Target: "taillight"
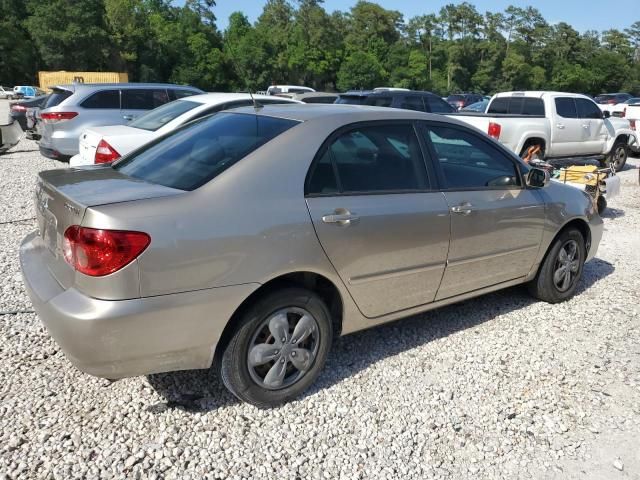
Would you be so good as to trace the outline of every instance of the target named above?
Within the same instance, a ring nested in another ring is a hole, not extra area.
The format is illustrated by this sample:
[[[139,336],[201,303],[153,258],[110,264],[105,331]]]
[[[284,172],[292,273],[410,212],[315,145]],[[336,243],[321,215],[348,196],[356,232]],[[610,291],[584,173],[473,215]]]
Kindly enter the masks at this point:
[[[150,236],[144,232],[95,229],[72,225],[64,232],[63,251],[65,260],[76,270],[86,275],[96,277],[108,275],[121,269],[138,257],[147,247],[151,240]]]
[[[95,164],[108,163],[116,160],[120,158],[120,154],[104,140],[101,140],[98,145],[96,151],[94,159]]]
[[[501,125],[497,123],[491,122],[490,121],[488,128],[488,135],[493,138],[495,139],[499,139],[501,132]]]
[[[43,121],[50,123],[54,123],[62,121],[66,121],[74,118],[79,114],[76,112],[48,112],[46,113],[41,113],[41,117]]]
[[[12,105],[11,107],[11,111],[18,112],[25,112],[27,109],[28,108],[22,105]]]

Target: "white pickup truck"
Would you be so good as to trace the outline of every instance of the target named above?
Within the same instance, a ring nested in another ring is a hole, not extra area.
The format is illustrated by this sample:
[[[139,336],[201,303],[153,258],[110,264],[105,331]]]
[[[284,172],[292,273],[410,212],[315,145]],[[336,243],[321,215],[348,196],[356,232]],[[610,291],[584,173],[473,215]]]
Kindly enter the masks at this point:
[[[625,118],[629,121],[631,129],[636,132],[636,138],[639,140],[632,146],[632,150],[636,155],[640,153],[640,104],[635,104],[626,106],[623,113],[623,118]]]
[[[610,117],[607,113],[603,113],[594,101],[586,96],[572,93],[527,91],[499,93],[492,98],[485,113],[467,113],[450,115],[483,131],[523,158],[528,159],[551,159],[567,157],[595,157],[608,163],[613,163],[616,170],[621,170],[626,162],[629,150],[638,144],[638,138],[627,119]]]

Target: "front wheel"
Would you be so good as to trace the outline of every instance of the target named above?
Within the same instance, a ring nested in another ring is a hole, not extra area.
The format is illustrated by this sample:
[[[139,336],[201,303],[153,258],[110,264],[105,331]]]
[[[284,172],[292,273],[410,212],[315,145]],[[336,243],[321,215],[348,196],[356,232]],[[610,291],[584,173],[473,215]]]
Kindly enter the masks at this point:
[[[293,287],[283,289],[261,298],[243,314],[240,325],[223,352],[220,367],[221,378],[226,387],[239,399],[262,408],[274,407],[297,397],[313,383],[323,367],[331,345],[333,332],[329,309],[318,295],[308,290]]]
[[[562,232],[554,242],[548,252],[535,278],[528,284],[530,293],[535,297],[549,303],[559,303],[567,300],[573,296],[581,277],[586,256],[585,241],[581,233],[576,229],[571,228]]]

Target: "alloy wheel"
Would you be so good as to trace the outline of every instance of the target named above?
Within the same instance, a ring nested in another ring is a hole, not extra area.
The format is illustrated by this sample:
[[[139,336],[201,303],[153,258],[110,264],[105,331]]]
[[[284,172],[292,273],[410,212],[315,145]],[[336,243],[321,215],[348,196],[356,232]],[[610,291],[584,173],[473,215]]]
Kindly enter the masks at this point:
[[[553,277],[553,281],[556,288],[561,292],[565,292],[571,288],[577,280],[580,267],[580,257],[578,243],[574,240],[568,240],[561,248],[556,259]]]
[[[320,343],[318,323],[311,313],[300,307],[289,307],[277,311],[271,314],[260,324],[252,338],[247,355],[247,363],[251,379],[261,387],[270,390],[278,390],[291,386],[300,380],[312,367],[316,357]]]

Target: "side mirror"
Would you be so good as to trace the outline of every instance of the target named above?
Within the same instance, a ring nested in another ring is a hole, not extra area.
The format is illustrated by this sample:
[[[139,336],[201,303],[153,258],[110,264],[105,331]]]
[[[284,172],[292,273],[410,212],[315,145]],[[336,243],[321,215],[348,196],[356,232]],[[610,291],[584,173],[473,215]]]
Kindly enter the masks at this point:
[[[611,116],[611,115],[610,111],[606,110],[604,111],[603,112],[603,117],[606,118],[610,118]]]
[[[536,168],[532,168],[527,174],[525,178],[526,185],[531,188],[543,188],[549,183],[550,179],[550,175],[548,171],[541,169]]]

